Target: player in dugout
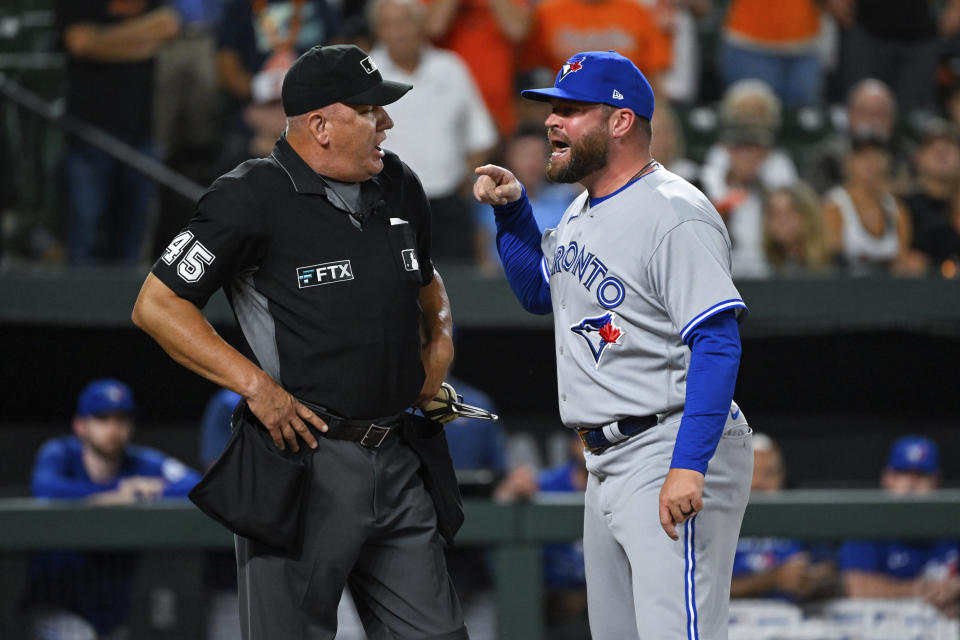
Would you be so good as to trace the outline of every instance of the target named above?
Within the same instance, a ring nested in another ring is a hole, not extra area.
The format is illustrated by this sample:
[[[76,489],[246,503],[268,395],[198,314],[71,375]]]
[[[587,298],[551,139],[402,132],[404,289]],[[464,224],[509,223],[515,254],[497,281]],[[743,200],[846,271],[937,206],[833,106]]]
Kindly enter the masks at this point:
[[[853,598],[921,598],[934,605],[947,617],[956,618],[960,615],[960,541],[953,539],[927,541],[909,540],[858,540],[845,542],[839,550],[839,565],[846,595]],[[907,435],[896,440],[891,447],[881,479],[883,489],[895,496],[921,495],[936,489],[940,483],[940,458],[938,445],[931,439],[916,435]]]
[[[131,444],[136,408],[132,389],[117,379],[98,379],[89,383],[79,394],[73,425],[73,434],[49,440],[39,448],[31,479],[32,494],[38,498],[83,500],[91,504],[126,504],[165,497],[184,497],[200,478],[200,474],[174,458],[154,449]],[[22,606],[29,614],[31,639],[42,640],[113,638],[125,638],[126,621],[132,605],[132,587],[138,555],[131,553],[105,552],[81,552],[65,550],[36,553],[31,558]]]
[[[836,587],[836,570],[833,562],[825,559],[795,539],[746,537],[739,540],[734,562],[731,595],[736,598],[772,597],[793,601],[802,601],[830,595]],[[786,472],[781,449],[773,439],[763,433],[753,433],[754,463],[751,493],[771,493],[781,491],[784,487]]]

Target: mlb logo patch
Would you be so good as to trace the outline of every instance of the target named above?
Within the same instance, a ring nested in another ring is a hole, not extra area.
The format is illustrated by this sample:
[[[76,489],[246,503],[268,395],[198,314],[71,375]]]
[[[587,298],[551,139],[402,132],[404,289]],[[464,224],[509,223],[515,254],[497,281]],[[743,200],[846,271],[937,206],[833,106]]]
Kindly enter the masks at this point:
[[[377,71],[377,66],[369,55],[367,57],[361,60],[360,63],[361,66],[367,74],[371,74]]]
[[[419,271],[419,263],[414,249],[406,249],[401,251],[401,254],[404,266],[407,271]]]
[[[298,287],[301,289],[316,286],[348,281],[354,279],[350,259],[342,260],[297,268]]]

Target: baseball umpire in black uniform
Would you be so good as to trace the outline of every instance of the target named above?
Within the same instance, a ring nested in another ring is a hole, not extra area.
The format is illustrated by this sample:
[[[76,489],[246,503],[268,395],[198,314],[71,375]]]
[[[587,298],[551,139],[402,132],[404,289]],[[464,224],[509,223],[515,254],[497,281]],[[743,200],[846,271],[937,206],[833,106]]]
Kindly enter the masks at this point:
[[[287,455],[310,456],[308,489],[300,545],[288,553],[241,535],[237,539],[241,623],[245,639],[326,639],[335,637],[337,605],[344,586],[349,586],[370,639],[466,639],[460,606],[447,574],[434,506],[419,474],[420,460],[404,439],[396,435],[398,419],[409,406],[424,404],[436,394],[453,358],[451,309],[443,284],[430,259],[430,212],[418,178],[397,156],[379,148],[393,124],[383,107],[401,98],[412,86],[383,80],[371,57],[353,45],[311,48],[288,70],[281,91],[288,127],[269,157],[247,161],[215,181],[198,203],[194,218],[172,241],[146,278],[133,312],[134,322],[148,333],[178,362],[212,381],[242,395],[264,441]],[[237,351],[216,334],[199,310],[219,287],[226,291],[245,342]],[[265,469],[249,470],[269,484]]]

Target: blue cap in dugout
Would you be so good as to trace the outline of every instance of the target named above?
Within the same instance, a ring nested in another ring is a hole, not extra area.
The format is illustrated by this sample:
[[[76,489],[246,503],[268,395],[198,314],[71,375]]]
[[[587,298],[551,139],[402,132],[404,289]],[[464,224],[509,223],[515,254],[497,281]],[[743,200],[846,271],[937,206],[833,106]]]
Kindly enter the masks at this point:
[[[134,400],[132,390],[124,383],[114,379],[99,379],[91,382],[80,392],[77,402],[77,416],[82,417],[94,416],[114,413],[134,414],[135,409]]]
[[[891,470],[926,474],[934,474],[939,472],[939,451],[936,443],[925,437],[911,435],[902,437],[895,441],[890,450],[887,465]]]
[[[588,51],[575,54],[560,69],[552,88],[526,90],[520,92],[522,96],[531,100],[546,101],[556,98],[594,103],[602,103],[621,108],[628,108],[641,117],[651,119],[654,109],[654,96],[650,84],[633,62],[615,51]]]

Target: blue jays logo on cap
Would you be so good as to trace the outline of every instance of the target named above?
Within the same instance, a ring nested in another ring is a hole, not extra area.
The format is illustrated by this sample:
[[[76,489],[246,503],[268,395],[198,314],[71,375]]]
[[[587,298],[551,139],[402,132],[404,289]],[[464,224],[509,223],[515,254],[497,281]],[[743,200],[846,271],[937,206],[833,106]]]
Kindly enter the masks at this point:
[[[568,74],[578,71],[582,68],[582,64],[585,58],[572,58],[563,65],[557,79],[557,83],[563,80]]]
[[[589,51],[575,54],[560,68],[552,88],[524,90],[520,95],[531,100],[548,102],[556,98],[592,103],[601,103],[620,108],[628,108],[638,115],[649,120],[652,116],[655,102],[653,92],[648,81],[632,61],[614,51]]]
[[[614,324],[615,317],[614,313],[609,312],[600,316],[584,318],[580,323],[570,327],[571,331],[579,335],[585,340],[591,351],[598,367],[601,357],[608,346],[621,344],[620,340],[623,335],[622,329]],[[592,334],[597,334],[598,340],[594,338]]]
[[[939,453],[937,445],[930,439],[919,436],[903,436],[892,445],[888,459],[888,467],[894,470],[927,474],[933,474],[939,472]]]
[[[81,417],[93,416],[114,413],[132,414],[135,409],[133,394],[130,388],[121,381],[114,379],[99,379],[91,382],[82,390],[78,397],[77,406],[77,415]]]

